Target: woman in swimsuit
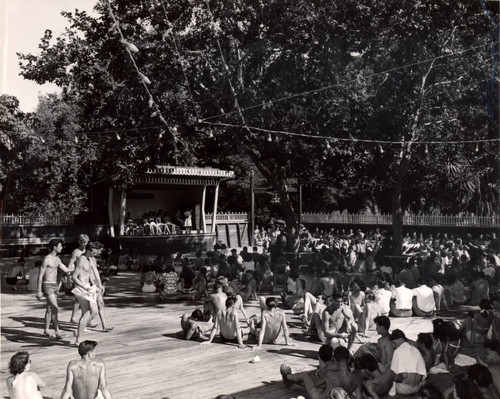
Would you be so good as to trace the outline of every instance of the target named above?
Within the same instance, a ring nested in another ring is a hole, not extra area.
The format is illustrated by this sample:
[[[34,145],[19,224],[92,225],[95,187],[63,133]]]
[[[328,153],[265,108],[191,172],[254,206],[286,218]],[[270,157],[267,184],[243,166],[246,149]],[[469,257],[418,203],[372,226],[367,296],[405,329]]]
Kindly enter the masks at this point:
[[[469,315],[465,320],[461,327],[461,331],[465,330],[465,335],[469,343],[474,344],[482,343],[486,340],[488,332],[493,322],[493,314],[492,312],[493,306],[490,300],[486,298],[482,298],[479,303],[480,311]]]

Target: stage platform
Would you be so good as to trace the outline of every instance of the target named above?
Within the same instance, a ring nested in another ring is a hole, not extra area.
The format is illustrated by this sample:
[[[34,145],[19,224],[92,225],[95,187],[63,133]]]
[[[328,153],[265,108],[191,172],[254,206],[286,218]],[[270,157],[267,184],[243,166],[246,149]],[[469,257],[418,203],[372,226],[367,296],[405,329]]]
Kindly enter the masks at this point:
[[[275,399],[287,399],[306,394],[304,389],[297,386],[288,388],[283,385],[279,371],[280,364],[288,363],[294,372],[312,369],[317,365],[317,352],[320,345],[305,338],[301,333],[299,318],[286,309],[291,338],[297,343],[299,347],[285,347],[282,342],[276,345],[265,345],[262,351],[254,352],[250,349],[240,350],[235,346],[221,344],[218,338],[208,347],[200,346],[199,342],[184,341],[180,326],[180,316],[185,312],[190,312],[202,304],[188,299],[161,303],[157,294],[144,294],[139,291],[139,273],[124,272],[112,278],[108,285],[108,294],[105,298],[107,321],[115,329],[108,334],[92,329],[84,338],[98,341],[97,353],[106,361],[108,382],[113,398],[134,399],[189,399],[215,398],[218,394],[231,394],[240,399],[270,398]],[[5,284],[6,263],[1,266],[2,273],[1,296],[1,372],[0,385],[3,399],[8,397],[5,381],[9,375],[8,362],[11,356],[18,351],[27,351],[31,354],[32,370],[38,373],[47,384],[42,393],[45,399],[60,397],[65,380],[66,366],[70,360],[78,358],[77,348],[70,346],[76,326],[69,324],[72,301],[59,298],[61,329],[65,336],[62,341],[50,340],[42,336],[43,330],[44,302],[36,300],[35,293],[27,292],[24,286],[19,293],[14,293]],[[404,330],[410,339],[415,339],[419,332],[431,332],[431,320],[413,317],[405,319],[392,319],[392,327]],[[443,389],[451,384],[452,374],[442,374],[428,378]],[[246,307],[248,314],[258,313],[257,302],[247,302]],[[464,311],[455,311],[447,316],[465,317]],[[479,353],[481,348],[466,348],[465,353]],[[249,362],[257,353],[262,361],[254,364]],[[376,341],[376,335],[373,331],[369,341]]]

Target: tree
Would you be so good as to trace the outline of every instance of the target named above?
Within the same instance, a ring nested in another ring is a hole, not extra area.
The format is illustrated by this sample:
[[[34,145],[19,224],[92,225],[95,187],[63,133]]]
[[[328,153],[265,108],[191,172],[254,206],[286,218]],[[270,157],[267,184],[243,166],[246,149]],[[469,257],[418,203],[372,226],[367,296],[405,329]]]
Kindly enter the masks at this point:
[[[0,152],[2,155],[0,161],[0,193],[1,197],[0,212],[5,213],[10,213],[15,209],[12,205],[17,203],[17,188],[15,175],[21,166],[23,159],[23,153],[32,138],[32,131],[26,124],[28,117],[19,110],[19,102],[16,97],[8,95],[0,95]]]
[[[2,133],[4,147],[2,151],[2,185],[3,211],[7,213],[21,213],[29,215],[50,214],[75,215],[85,210],[86,188],[90,179],[86,171],[90,168],[90,164],[95,158],[95,149],[91,146],[80,147],[74,140],[76,132],[80,130],[78,123],[78,108],[55,95],[40,98],[35,114],[25,115],[18,110],[18,101],[14,97],[4,95],[1,99],[2,114],[4,119],[2,125],[5,129]]]
[[[477,140],[491,138],[498,127],[498,115],[489,115],[497,103],[496,86],[488,93],[489,110],[480,102],[485,93],[478,85],[493,75],[489,46],[497,47],[496,37],[492,42],[491,19],[480,3],[421,0],[413,2],[390,0],[374,3],[368,0],[336,2],[322,0],[306,3],[290,0],[266,2],[237,0],[227,3],[196,0],[134,2],[111,0],[97,4],[97,19],[80,12],[64,13],[73,25],[53,44],[50,32],[42,39],[40,56],[20,55],[24,77],[41,82],[57,82],[82,107],[83,130],[111,132],[100,139],[98,173],[112,177],[119,184],[131,184],[134,177],[150,164],[170,162],[222,166],[235,159],[244,164],[249,160],[277,193],[290,237],[295,239],[297,218],[293,200],[285,189],[290,178],[298,177],[301,182],[327,186],[339,196],[333,202],[351,209],[363,209],[376,197],[379,208],[392,210],[396,242],[400,242],[403,210],[433,206],[433,196],[441,187],[434,182],[449,173],[472,182],[471,172],[491,163],[497,157],[491,148],[481,161],[462,146],[463,152],[445,145],[430,145],[426,156],[423,141]],[[467,186],[462,199],[439,197],[450,204],[466,203],[480,191],[482,198],[497,201],[494,167],[475,183]],[[439,166],[438,158],[454,166],[447,169]],[[467,163],[456,165],[466,155]],[[378,145],[374,140],[391,142]]]

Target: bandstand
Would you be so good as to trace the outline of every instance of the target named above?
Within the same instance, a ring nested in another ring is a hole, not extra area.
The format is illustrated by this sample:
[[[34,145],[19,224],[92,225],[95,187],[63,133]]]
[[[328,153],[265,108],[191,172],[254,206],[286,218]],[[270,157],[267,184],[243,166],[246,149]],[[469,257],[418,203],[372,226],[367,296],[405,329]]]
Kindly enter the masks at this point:
[[[216,218],[220,183],[234,177],[234,172],[211,168],[168,166],[155,166],[137,179],[131,189],[119,189],[110,187],[108,193],[108,214],[111,237],[119,242],[121,247],[143,254],[166,255],[176,252],[190,252],[200,249],[204,251],[212,248],[215,242],[216,234]],[[143,223],[144,215],[154,213],[166,216],[167,223],[163,223],[159,231],[155,232]],[[186,210],[191,211],[191,222],[192,226],[189,230],[183,228],[183,220]],[[212,221],[206,221],[206,206],[210,210]],[[211,190],[211,202],[207,205],[207,189]]]

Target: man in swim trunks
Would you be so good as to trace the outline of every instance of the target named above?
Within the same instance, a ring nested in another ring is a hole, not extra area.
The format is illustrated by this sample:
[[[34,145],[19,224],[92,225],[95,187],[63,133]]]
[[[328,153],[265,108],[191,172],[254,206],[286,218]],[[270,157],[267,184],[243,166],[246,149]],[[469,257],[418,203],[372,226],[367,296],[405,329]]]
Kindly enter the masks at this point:
[[[96,350],[97,342],[86,340],[79,344],[78,349],[81,359],[70,361],[67,367],[66,383],[60,399],[87,399],[91,398],[98,399],[111,399],[111,394],[107,386],[105,371],[105,364],[102,359],[96,357]]]
[[[94,280],[96,284],[96,301],[98,309],[98,313],[102,324],[102,332],[108,332],[112,331],[115,327],[110,326],[106,323],[105,314],[105,306],[103,297],[104,291],[104,286],[101,280],[99,271],[97,267],[95,256],[89,258],[90,264],[92,269],[93,275]],[[97,241],[92,244],[97,247],[97,254],[100,254],[104,248],[104,245]],[[92,319],[92,317],[88,322],[90,326]]]
[[[78,238],[78,247],[73,250],[67,267],[72,272],[74,272],[77,258],[81,256],[85,251],[86,246],[90,240],[87,234],[81,234]],[[70,320],[70,323],[77,324],[76,315],[80,307],[80,306],[76,298],[74,297],[74,301],[73,308]],[[72,278],[69,274],[68,278],[73,286]]]
[[[45,326],[43,336],[52,337],[49,332],[50,324],[52,320],[54,327],[56,339],[62,339],[64,335],[60,333],[58,322],[58,309],[57,294],[58,290],[57,273],[59,268],[65,273],[69,273],[70,271],[62,262],[58,255],[63,250],[63,240],[54,238],[50,240],[48,245],[50,252],[44,259],[41,266],[38,278],[36,298],[41,301],[44,296],[46,299]]]
[[[249,323],[250,333],[256,337],[258,344],[253,350],[260,350],[263,343],[274,343],[282,330],[285,340],[285,345],[290,346],[297,346],[297,344],[292,343],[288,335],[288,329],[287,327],[285,313],[276,308],[276,298],[268,297],[265,302],[265,304],[268,310],[262,310],[260,322],[256,324],[253,318],[250,318]]]
[[[237,343],[239,349],[244,349],[247,347],[243,343],[241,329],[239,323],[237,310],[235,306],[236,302],[236,298],[232,297],[227,298],[225,303],[226,309],[221,309],[217,314],[215,318],[215,322],[210,334],[209,340],[201,343],[201,345],[207,345],[211,344],[219,326],[220,328],[220,338],[223,343]]]
[[[78,258],[73,276],[73,280],[75,287],[72,291],[79,303],[82,310],[82,314],[79,323],[77,332],[75,334],[76,336],[75,345],[79,345],[80,340],[89,321],[95,317],[98,312],[96,296],[96,292],[99,288],[98,283],[95,278],[91,262],[95,261],[95,257],[100,251],[100,243],[96,242],[89,242],[83,255]]]

